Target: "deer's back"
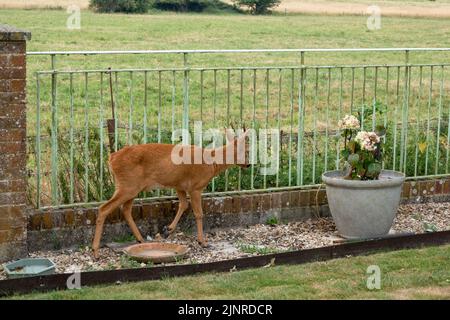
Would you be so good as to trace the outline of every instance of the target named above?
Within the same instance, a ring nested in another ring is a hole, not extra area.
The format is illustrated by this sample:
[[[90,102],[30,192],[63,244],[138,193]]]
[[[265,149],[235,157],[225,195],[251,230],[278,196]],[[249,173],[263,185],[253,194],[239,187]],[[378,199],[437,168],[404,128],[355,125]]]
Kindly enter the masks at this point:
[[[120,184],[139,183],[141,188],[163,187],[189,189],[206,186],[213,174],[213,169],[211,165],[203,164],[174,164],[171,157],[174,145],[170,144],[142,144],[138,145],[128,146],[110,155],[109,163],[114,176],[115,182]],[[195,146],[187,146],[185,147],[194,150]]]

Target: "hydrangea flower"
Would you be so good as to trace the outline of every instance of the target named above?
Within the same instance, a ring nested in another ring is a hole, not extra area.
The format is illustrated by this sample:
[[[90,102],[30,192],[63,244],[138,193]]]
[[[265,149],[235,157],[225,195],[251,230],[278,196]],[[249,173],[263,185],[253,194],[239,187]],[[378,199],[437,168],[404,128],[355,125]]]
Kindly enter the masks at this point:
[[[344,115],[346,116],[342,119],[338,121],[338,125],[340,129],[352,129],[352,130],[361,128],[360,127],[360,123],[358,119],[355,116],[351,115]]]
[[[374,132],[361,131],[359,132],[358,132],[355,138],[355,140],[360,146],[362,150],[373,151],[375,151],[377,147],[376,144],[380,143],[380,137]]]

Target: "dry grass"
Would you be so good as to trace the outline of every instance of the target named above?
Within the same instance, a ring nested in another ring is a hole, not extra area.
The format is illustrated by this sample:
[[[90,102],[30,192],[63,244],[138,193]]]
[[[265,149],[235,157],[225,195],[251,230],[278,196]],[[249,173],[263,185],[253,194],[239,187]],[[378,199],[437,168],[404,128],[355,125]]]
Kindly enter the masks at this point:
[[[425,299],[448,299],[450,296],[450,287],[425,287],[423,288],[411,288],[396,290],[389,294],[390,298],[398,300],[402,300]]]
[[[331,1],[321,0],[317,1],[307,0],[283,0],[281,5],[277,9],[277,11],[292,13],[309,13],[330,14],[334,15],[339,14],[350,14],[363,15],[367,14],[367,8],[371,5],[376,5],[380,7],[382,15],[387,16],[429,17],[440,17],[438,18],[450,17],[450,3],[448,0],[434,1],[366,1],[368,0],[358,1],[351,0],[343,1]]]
[[[89,0],[0,0],[0,8],[14,8],[21,9],[44,8],[66,8],[70,5],[76,5],[83,9],[87,8],[89,4]]]

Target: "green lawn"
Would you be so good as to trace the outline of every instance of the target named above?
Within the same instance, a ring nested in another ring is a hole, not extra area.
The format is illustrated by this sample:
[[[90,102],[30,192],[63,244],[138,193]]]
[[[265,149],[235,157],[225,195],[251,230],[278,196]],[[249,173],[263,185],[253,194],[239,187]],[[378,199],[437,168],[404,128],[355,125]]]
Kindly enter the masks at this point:
[[[15,299],[450,299],[450,246],[443,246],[376,254],[366,256],[346,258],[329,261],[290,266],[279,266],[228,273],[209,274],[179,278],[170,278],[159,281],[150,281],[118,285],[92,287],[74,291],[63,291],[33,294],[13,297]],[[381,290],[368,290],[366,286],[367,276],[366,272],[369,265],[379,265],[381,272]]]
[[[28,46],[29,51],[72,50],[204,49],[281,48],[325,48],[362,47],[450,47],[450,25],[446,19],[392,18],[382,18],[382,29],[375,32],[368,31],[366,25],[367,17],[356,16],[277,15],[256,17],[238,14],[222,15],[157,13],[146,15],[96,14],[89,11],[81,11],[81,30],[70,30],[66,28],[67,13],[61,10],[11,10],[1,9],[0,14],[0,21],[32,31],[32,38]],[[256,56],[252,55],[234,56],[230,55],[222,56],[203,55],[197,62],[202,65],[219,64],[273,64],[298,62],[298,55],[271,55]],[[393,56],[365,54],[352,56],[346,53],[338,55],[322,54],[312,54],[306,57],[307,63],[324,62],[347,62],[368,61],[393,62]],[[116,56],[98,59],[78,59],[77,64],[89,67],[108,66],[114,63],[114,67],[121,66],[150,66],[152,61],[135,56],[120,57]],[[30,70],[49,69],[49,62],[31,57],[29,61]],[[183,59],[171,56],[166,58],[159,56],[157,62],[181,65]],[[398,60],[403,61],[403,55],[399,55]]]

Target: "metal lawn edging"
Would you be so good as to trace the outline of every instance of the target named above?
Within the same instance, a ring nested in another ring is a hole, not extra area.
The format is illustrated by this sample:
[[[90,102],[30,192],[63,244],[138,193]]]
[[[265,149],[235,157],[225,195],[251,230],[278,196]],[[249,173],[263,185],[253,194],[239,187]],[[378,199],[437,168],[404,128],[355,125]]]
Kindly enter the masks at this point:
[[[205,272],[228,272],[232,270],[241,270],[261,267],[269,265],[283,265],[300,264],[318,261],[325,261],[350,256],[355,256],[384,251],[418,248],[428,246],[450,244],[450,231],[445,231],[412,235],[390,236],[385,238],[341,244],[318,248],[241,258],[207,263],[164,266],[145,268],[100,271],[84,272],[80,273],[80,280],[82,287],[104,284],[157,280],[168,277],[188,276]],[[0,296],[66,289],[68,280],[73,274],[65,273],[44,276],[40,276],[17,279],[0,280]]]

